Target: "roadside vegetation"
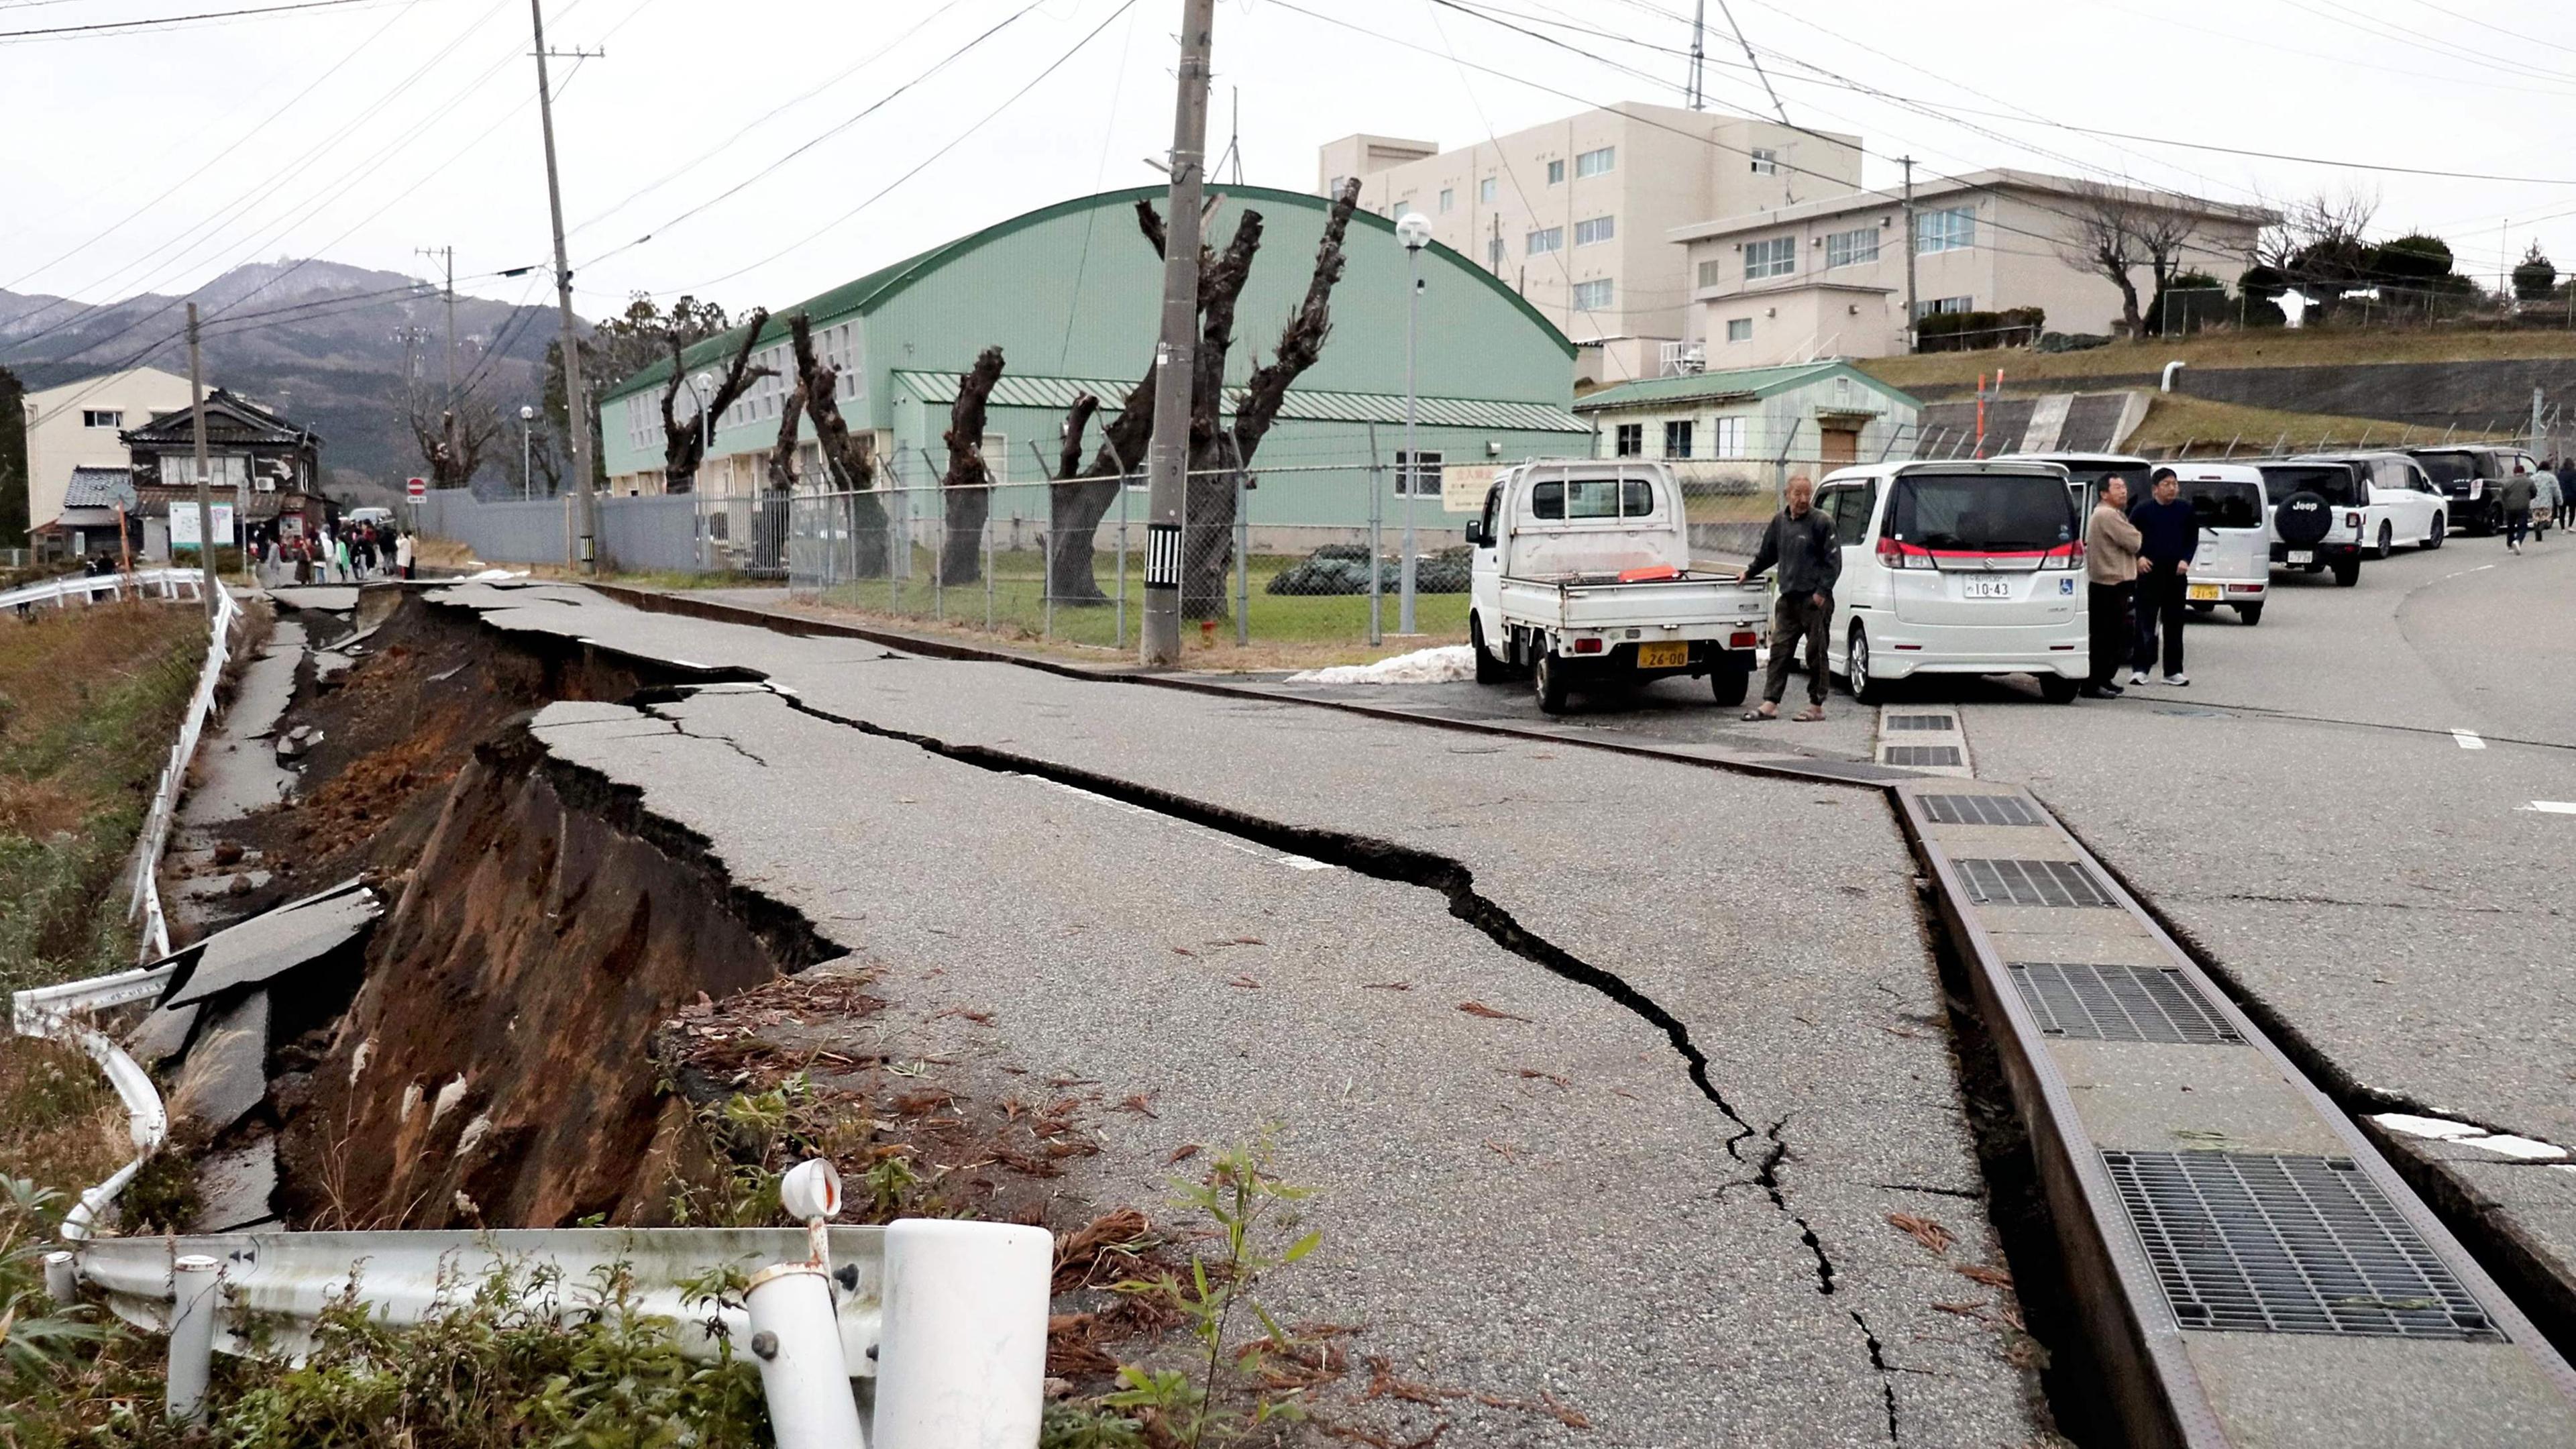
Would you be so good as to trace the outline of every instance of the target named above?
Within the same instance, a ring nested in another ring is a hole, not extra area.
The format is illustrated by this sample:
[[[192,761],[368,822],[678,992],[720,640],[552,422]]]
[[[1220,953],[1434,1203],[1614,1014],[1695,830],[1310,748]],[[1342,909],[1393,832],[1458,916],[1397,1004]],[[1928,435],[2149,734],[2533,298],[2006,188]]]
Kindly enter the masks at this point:
[[[2248,457],[2271,453],[2277,444],[2294,451],[2431,443],[2445,439],[2444,430],[2360,417],[2287,411],[2227,403],[2175,394],[2151,394],[2146,418],[2122,447],[2128,450],[2146,449],[2173,456],[2217,457],[2233,443],[2233,456]],[[2450,441],[2468,441],[2483,434],[2450,432]]]
[[[1974,387],[1979,376],[2002,368],[2011,384],[2059,379],[2083,380],[2153,376],[2169,361],[2178,359],[2201,368],[2298,367],[2576,357],[2576,331],[2545,329],[2479,330],[2432,327],[2319,326],[2212,331],[2178,339],[2150,338],[2061,353],[2046,353],[2023,347],[1857,359],[1853,365],[1898,388]]]

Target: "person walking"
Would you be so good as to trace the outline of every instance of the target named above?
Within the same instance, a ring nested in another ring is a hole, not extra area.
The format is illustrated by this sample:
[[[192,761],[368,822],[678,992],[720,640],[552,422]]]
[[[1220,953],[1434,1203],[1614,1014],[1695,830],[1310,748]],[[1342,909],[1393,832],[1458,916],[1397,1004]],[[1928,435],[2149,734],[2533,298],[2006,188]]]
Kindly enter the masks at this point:
[[[2534,473],[2534,513],[2535,517],[2534,540],[2539,541],[2545,539],[2547,528],[2557,523],[2564,508],[2565,495],[2562,482],[2555,472],[2545,467]]]
[[[409,580],[414,577],[414,543],[412,534],[404,532],[396,535],[393,547],[393,555],[396,569],[400,579]]]
[[[2088,698],[2118,698],[2124,691],[2114,680],[2123,658],[2129,654],[2135,622],[2134,596],[2141,567],[2141,531],[2127,518],[2127,482],[2115,476],[2107,479],[2085,530],[2089,623],[2090,669],[2081,695]]]
[[[2178,475],[2171,467],[2159,467],[2152,473],[2150,499],[2135,506],[2127,517],[2140,533],[2140,560],[2135,601],[2136,634],[2131,685],[2146,685],[2157,662],[2159,630],[2162,635],[2163,683],[2185,687],[2183,626],[2190,561],[2198,546],[2199,529],[2194,508],[2180,500]]]
[[[1762,704],[1741,716],[1747,721],[1776,719],[1786,689],[1787,676],[1800,639],[1805,641],[1810,706],[1794,718],[1800,722],[1822,721],[1829,680],[1826,659],[1827,632],[1832,614],[1832,591],[1840,570],[1839,542],[1832,521],[1813,507],[1814,484],[1800,475],[1788,481],[1785,507],[1771,519],[1742,578],[1750,582],[1777,565],[1779,590],[1771,627],[1770,652]]]
[[[2559,500],[2557,522],[2559,527],[2576,529],[2576,465],[2563,458],[2553,462],[2552,472],[2558,486]]]
[[[2521,544],[2529,530],[2532,505],[2536,490],[2533,478],[2525,465],[2517,461],[2513,475],[2504,481],[2498,498],[2506,519],[2508,553],[2519,555],[2522,551]]]

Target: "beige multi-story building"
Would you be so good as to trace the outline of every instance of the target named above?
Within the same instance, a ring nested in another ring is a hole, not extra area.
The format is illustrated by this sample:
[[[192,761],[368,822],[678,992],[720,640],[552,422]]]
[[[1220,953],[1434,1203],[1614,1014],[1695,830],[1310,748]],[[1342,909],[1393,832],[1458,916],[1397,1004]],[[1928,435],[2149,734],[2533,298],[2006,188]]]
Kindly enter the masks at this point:
[[[1432,142],[1352,135],[1320,147],[1318,185],[1327,195],[1356,175],[1363,208],[1391,218],[1413,210],[1431,220],[1434,238],[1494,273],[1577,343],[1579,382],[1615,383],[1658,375],[1689,335],[1684,326],[1697,299],[1683,248],[1673,244],[1673,231],[1705,219],[1801,205],[1856,191],[1860,184],[1861,140],[1747,119],[1629,101],[1445,152]]]
[[[120,431],[141,426],[155,415],[191,406],[189,380],[156,368],[143,367],[80,380],[25,395],[28,516],[31,528],[39,528],[58,518],[75,468],[127,468],[130,455]]]
[[[1901,192],[1874,189],[1681,225],[1667,234],[1684,256],[1692,291],[1683,331],[1690,347],[1674,371],[1763,367],[1827,357],[1871,357],[1903,352],[1908,346],[1906,217]],[[2107,206],[2186,221],[2177,269],[2205,272],[2233,286],[2249,264],[2258,233],[2276,217],[2257,208],[2011,170],[1986,170],[1918,184],[1915,190],[1914,314],[2040,308],[2050,331],[2111,334],[2123,317],[2123,295],[2106,274],[2064,259],[2069,251],[2081,254],[2087,219]],[[2152,278],[2142,258],[2131,274],[2143,307],[2152,300]]]

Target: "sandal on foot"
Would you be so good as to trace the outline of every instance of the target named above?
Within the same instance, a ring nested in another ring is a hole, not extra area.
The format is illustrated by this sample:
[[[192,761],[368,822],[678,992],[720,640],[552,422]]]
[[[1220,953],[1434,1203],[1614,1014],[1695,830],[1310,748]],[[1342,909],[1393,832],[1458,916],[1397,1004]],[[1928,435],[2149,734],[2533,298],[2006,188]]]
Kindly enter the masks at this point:
[[[1819,708],[1811,708],[1792,717],[1793,722],[1822,722],[1826,717],[1825,713]]]
[[[1756,722],[1776,720],[1778,716],[1774,713],[1766,713],[1757,709],[1745,711],[1741,716],[1742,721]]]

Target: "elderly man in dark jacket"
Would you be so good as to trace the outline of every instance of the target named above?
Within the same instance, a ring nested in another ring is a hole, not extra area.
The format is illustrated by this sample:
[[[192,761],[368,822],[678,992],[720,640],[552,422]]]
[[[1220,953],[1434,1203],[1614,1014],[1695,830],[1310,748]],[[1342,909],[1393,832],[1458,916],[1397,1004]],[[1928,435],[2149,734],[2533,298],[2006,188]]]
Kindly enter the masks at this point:
[[[1742,717],[1747,720],[1774,720],[1786,690],[1788,672],[1799,641],[1804,638],[1810,707],[1795,717],[1800,722],[1821,721],[1829,682],[1826,660],[1827,634],[1832,614],[1832,591],[1840,570],[1839,541],[1832,521],[1813,507],[1814,484],[1802,475],[1788,481],[1785,508],[1772,518],[1743,577],[1750,581],[1777,565],[1779,594],[1774,613],[1764,697],[1760,706]]]

